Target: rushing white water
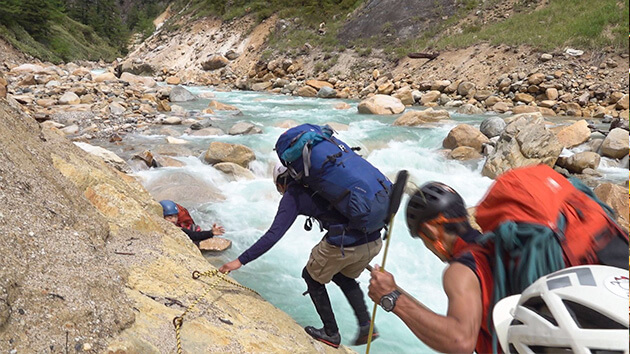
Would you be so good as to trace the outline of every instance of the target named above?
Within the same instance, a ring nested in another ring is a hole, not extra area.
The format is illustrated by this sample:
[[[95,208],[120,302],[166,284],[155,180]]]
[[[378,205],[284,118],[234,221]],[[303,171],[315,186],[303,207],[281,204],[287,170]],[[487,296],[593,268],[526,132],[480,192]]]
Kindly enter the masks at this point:
[[[190,210],[196,222],[208,230],[214,222],[226,227],[225,237],[233,241],[233,247],[222,254],[206,256],[210,263],[217,267],[235,258],[255,242],[266,230],[271,223],[280,197],[271,180],[271,168],[277,160],[273,147],[277,138],[284,130],[275,126],[287,120],[303,123],[322,124],[332,122],[348,124],[348,130],[338,132],[338,137],[352,146],[360,146],[365,157],[393,180],[400,169],[409,170],[410,180],[418,186],[433,179],[449,184],[462,195],[468,206],[474,206],[482,197],[491,183],[490,179],[480,176],[481,162],[463,163],[446,159],[440,150],[442,142],[452,127],[463,122],[478,126],[485,116],[466,116],[453,114],[453,120],[431,127],[397,127],[390,125],[396,117],[386,116],[358,115],[355,102],[347,101],[353,108],[346,110],[335,110],[332,106],[342,100],[311,99],[247,92],[214,92],[218,101],[236,106],[242,111],[242,115],[219,111],[213,116],[212,124],[225,130],[238,121],[250,121],[260,126],[264,132],[258,135],[197,137],[181,136],[192,151],[204,151],[212,140],[247,145],[256,152],[256,160],[250,167],[257,179],[232,181],[221,173],[194,156],[178,158],[186,163],[186,167],[153,169],[137,173],[146,181],[176,171],[183,171],[216,186],[226,198],[222,201],[205,203],[193,206]],[[301,273],[311,249],[324,235],[315,229],[309,232],[303,230],[304,217],[300,217],[282,239],[268,253],[231,274],[237,281],[257,291],[267,300],[290,315],[301,325],[321,326],[321,322],[308,296],[301,296],[306,288]],[[386,266],[387,270],[393,273],[399,286],[415,296],[435,312],[442,314],[446,312],[447,300],[442,289],[441,280],[444,264],[425,248],[420,240],[414,239],[408,233],[404,216],[406,196],[394,221],[392,235]],[[375,324],[382,336],[371,345],[373,353],[420,353],[432,351],[415,337],[394,314],[384,312],[379,306]],[[342,336],[342,344],[349,345],[358,330],[353,312],[336,284],[330,283],[328,289]],[[134,135],[125,137],[125,146],[134,146],[135,151],[166,144],[166,139],[155,130],[155,135]],[[179,104],[189,110],[201,110],[207,107],[208,99]],[[366,272],[358,279],[366,294],[370,275]],[[627,174],[625,169],[609,168],[611,174]],[[198,93],[211,90],[202,87],[190,87],[191,92]],[[115,146],[107,146],[127,158],[130,151],[117,151]],[[382,264],[383,256],[381,252],[372,263]],[[372,310],[373,303],[366,295],[367,307]],[[360,353],[366,349],[362,347],[352,347]]]

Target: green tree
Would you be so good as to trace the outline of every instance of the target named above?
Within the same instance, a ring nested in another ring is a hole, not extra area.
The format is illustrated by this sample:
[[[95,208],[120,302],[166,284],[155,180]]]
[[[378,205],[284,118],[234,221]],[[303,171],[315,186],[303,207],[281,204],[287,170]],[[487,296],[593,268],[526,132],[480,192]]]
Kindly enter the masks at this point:
[[[20,13],[19,2],[18,0],[0,0],[0,23],[5,25],[9,24],[14,23],[19,13]]]
[[[23,0],[18,3],[19,9],[16,20],[32,37],[38,40],[44,39],[49,32],[49,25],[48,21],[53,18],[57,10],[55,6],[58,2],[53,2],[46,0]]]

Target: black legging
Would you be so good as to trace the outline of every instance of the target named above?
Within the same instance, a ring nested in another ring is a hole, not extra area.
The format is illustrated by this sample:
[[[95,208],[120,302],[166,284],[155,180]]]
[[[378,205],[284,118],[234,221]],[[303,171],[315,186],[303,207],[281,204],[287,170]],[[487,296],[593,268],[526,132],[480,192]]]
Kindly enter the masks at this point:
[[[327,291],[325,285],[314,280],[310,275],[305,267],[302,272],[302,276],[306,282],[309,294],[322,321],[327,334],[331,335],[338,332],[338,328]],[[360,326],[370,322],[370,318],[364,299],[364,295],[355,279],[347,277],[340,273],[336,273],[331,280],[340,287],[353,309]]]

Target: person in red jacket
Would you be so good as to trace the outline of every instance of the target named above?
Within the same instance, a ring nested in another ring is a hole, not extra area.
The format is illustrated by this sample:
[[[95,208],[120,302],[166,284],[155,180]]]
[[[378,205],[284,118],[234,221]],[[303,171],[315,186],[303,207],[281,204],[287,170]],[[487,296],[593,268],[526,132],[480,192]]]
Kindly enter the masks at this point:
[[[371,274],[368,296],[374,301],[381,304],[384,309],[397,315],[421,341],[439,352],[454,353],[474,352],[483,353],[493,352],[492,328],[489,328],[492,314],[494,281],[493,268],[495,263],[494,246],[481,245],[476,242],[482,234],[470,226],[464,201],[458,193],[447,185],[437,182],[431,182],[426,184],[410,198],[407,208],[407,223],[412,236],[420,238],[428,249],[443,261],[449,263],[443,275],[443,286],[448,299],[448,309],[446,315],[437,314],[417,301],[398,291],[393,275],[375,266]],[[628,245],[626,238],[613,238],[593,255],[593,264],[611,265],[628,269],[626,261]]]
[[[192,241],[197,242],[210,238],[214,236],[223,235],[225,231],[224,227],[213,224],[212,230],[204,231],[199,226],[195,224],[187,209],[180,205],[170,200],[163,200],[159,202],[163,209],[163,215],[166,220],[171,222],[182,229],[189,237]]]

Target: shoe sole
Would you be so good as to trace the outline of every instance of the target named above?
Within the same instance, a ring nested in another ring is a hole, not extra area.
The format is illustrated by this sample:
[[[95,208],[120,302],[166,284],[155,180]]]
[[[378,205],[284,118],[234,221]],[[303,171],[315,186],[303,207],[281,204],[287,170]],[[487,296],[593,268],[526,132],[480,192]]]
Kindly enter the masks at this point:
[[[340,343],[335,344],[335,343],[330,342],[320,337],[315,336],[308,331],[308,330],[306,329],[310,327],[306,327],[305,329],[308,335],[312,337],[314,339],[321,342],[326,344],[336,349],[339,348],[340,344]]]
[[[335,344],[320,338],[318,338],[312,337],[316,340],[326,344],[337,349],[338,347],[339,349],[340,344]]]
[[[368,338],[367,336],[363,338],[360,338],[365,340],[359,340],[354,343],[355,346],[362,345],[368,344],[367,343]],[[374,332],[372,336],[372,341],[373,341],[379,337],[379,333],[378,332]]]

